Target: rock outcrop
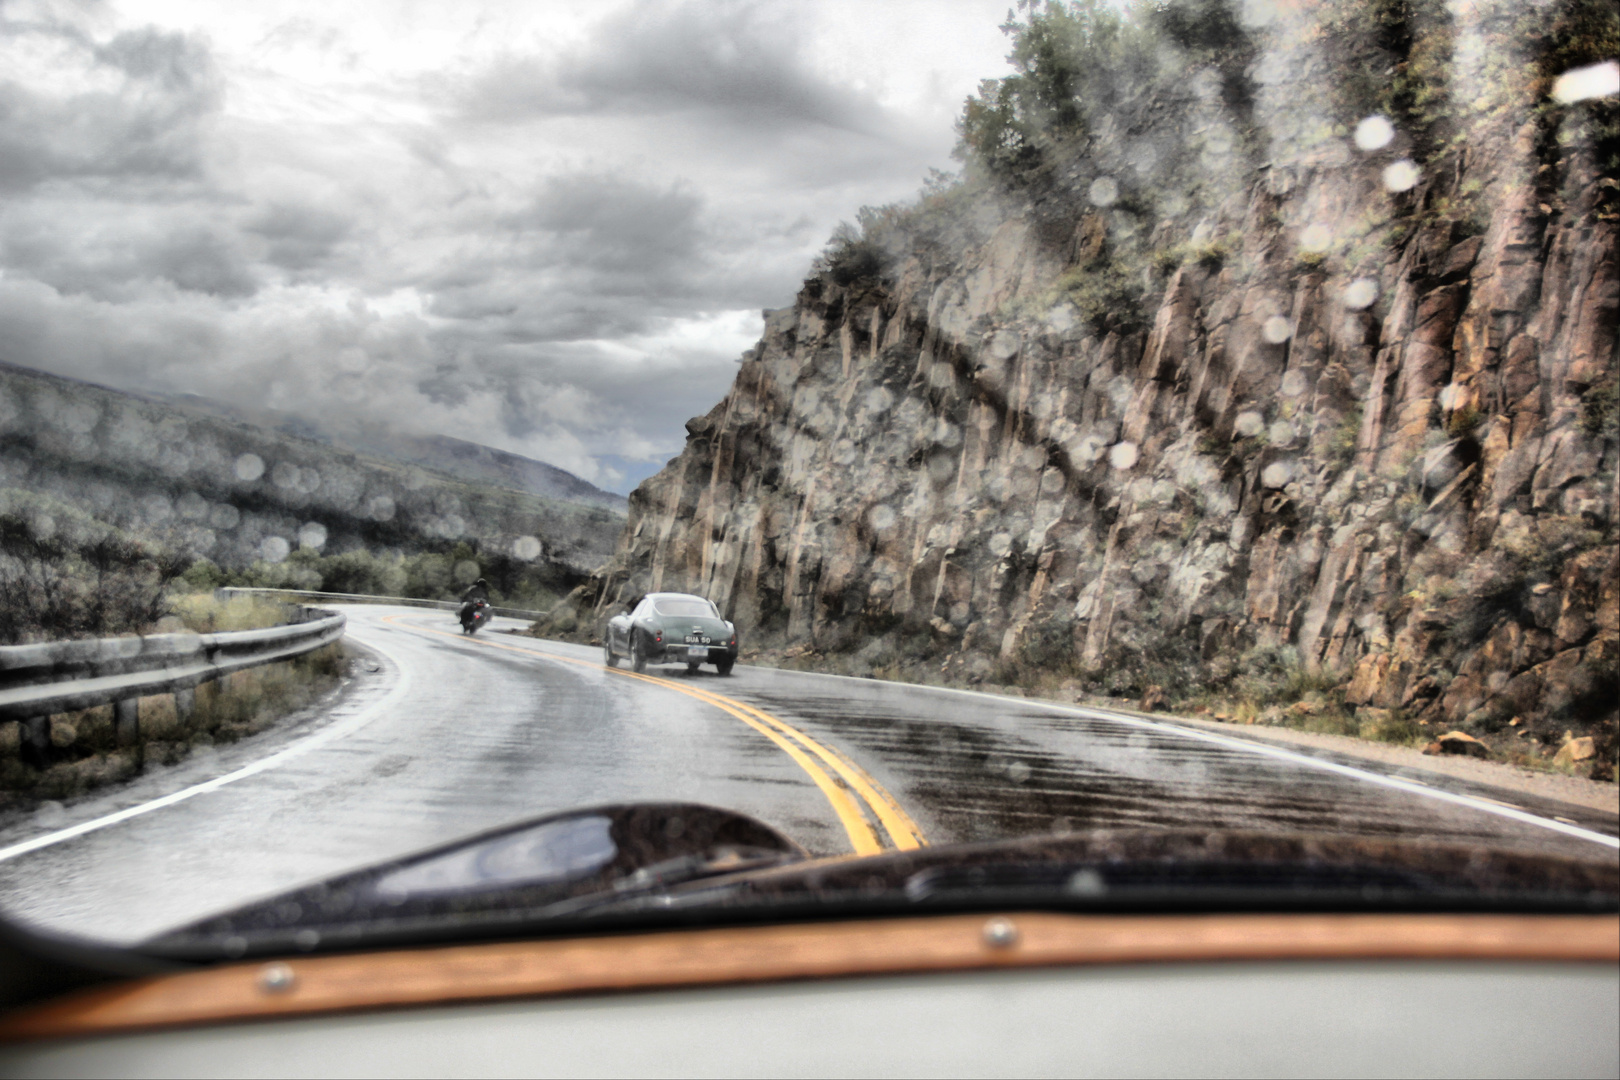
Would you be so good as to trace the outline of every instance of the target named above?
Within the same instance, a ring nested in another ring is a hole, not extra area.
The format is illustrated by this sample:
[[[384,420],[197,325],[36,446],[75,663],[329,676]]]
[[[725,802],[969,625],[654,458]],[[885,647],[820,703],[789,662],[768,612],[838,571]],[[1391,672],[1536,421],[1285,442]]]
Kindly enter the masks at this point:
[[[589,632],[628,597],[656,588],[703,592],[729,611],[750,641],[852,653],[870,663],[1067,668],[1126,694],[1222,681],[1263,653],[1339,677],[1347,701],[1489,733],[1522,716],[1522,731],[1598,730],[1612,753],[1620,632],[1614,391],[1620,303],[1616,183],[1529,83],[1499,83],[1445,151],[1424,156],[1415,187],[1389,171],[1395,155],[1357,151],[1344,127],[1317,141],[1281,138],[1295,90],[1322,76],[1319,60],[1271,52],[1255,64],[1285,63],[1251,103],[1265,153],[1230,168],[1219,202],[1150,214],[1040,189],[970,192],[955,212],[963,242],[944,257],[912,231],[881,273],[812,275],[791,307],[766,313],[765,333],[719,405],[689,422],[686,450],[636,491],[614,558],[558,612],[550,629]],[[1071,284],[1129,229],[1159,258],[1139,321],[1087,309]],[[1130,132],[1092,139],[1082,160],[1101,170],[1132,146]]]

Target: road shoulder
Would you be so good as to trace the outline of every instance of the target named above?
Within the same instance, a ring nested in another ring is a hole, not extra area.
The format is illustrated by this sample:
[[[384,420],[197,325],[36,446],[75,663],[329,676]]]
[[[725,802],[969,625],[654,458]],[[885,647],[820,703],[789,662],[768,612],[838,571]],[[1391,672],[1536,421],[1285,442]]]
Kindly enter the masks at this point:
[[[1458,756],[1424,755],[1420,749],[1373,742],[1348,736],[1302,731],[1290,728],[1259,728],[1163,713],[1145,713],[1111,704],[1083,706],[1219,733],[1239,739],[1273,745],[1307,753],[1314,751],[1354,760],[1384,771],[1414,772],[1494,789],[1506,795],[1529,796],[1605,814],[1620,827],[1620,786],[1568,775],[1528,770],[1505,763]],[[1052,700],[1049,704],[1072,707],[1073,703]]]

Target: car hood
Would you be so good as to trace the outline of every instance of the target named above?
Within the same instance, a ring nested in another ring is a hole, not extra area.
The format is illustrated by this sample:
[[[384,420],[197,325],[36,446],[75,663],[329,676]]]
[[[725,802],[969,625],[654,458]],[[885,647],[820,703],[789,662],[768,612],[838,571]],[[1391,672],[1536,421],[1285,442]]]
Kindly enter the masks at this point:
[[[406,943],[661,925],[1023,907],[1100,911],[1321,910],[1453,910],[1620,911],[1620,867],[1608,859],[1585,860],[1391,838],[1196,830],[1104,830],[1006,841],[942,846],[863,857],[812,858],[803,848],[763,822],[727,810],[685,802],[604,805],[535,818],[319,882],[192,924],[146,943],[143,952],[174,959],[208,959]]]

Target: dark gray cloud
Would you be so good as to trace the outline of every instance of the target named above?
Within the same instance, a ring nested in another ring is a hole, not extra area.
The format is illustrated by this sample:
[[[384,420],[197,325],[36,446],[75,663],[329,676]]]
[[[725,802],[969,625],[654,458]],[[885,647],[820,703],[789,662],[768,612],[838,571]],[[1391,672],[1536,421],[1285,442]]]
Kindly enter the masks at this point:
[[[761,123],[815,124],[854,131],[871,131],[881,112],[871,99],[825,79],[811,68],[800,51],[801,35],[785,9],[747,0],[689,0],[679,4],[635,4],[600,21],[584,45],[559,57],[508,56],[471,81],[459,95],[466,115],[483,120],[507,121],[554,115],[602,113],[654,114],[698,109],[750,125]]]
[[[262,239],[265,245],[264,260],[288,271],[308,271],[328,264],[335,248],[353,233],[354,223],[348,216],[317,206],[272,201],[247,217],[243,226],[245,231]]]
[[[83,54],[89,74],[104,84],[66,95],[41,94],[0,73],[0,192],[17,193],[58,178],[184,180],[200,177],[204,162],[204,123],[220,104],[220,87],[206,48],[185,35],[146,29],[121,33],[99,46],[73,25],[44,21],[20,22],[0,19],[0,35],[38,39],[44,47]]]
[[[689,264],[697,255],[702,238],[698,219],[703,199],[679,183],[661,188],[608,175],[585,173],[548,177],[532,204],[502,222],[523,231],[538,230],[559,240],[569,261],[607,272],[662,273],[675,264]]]
[[[126,300],[170,288],[229,298],[247,297],[256,291],[260,282],[239,234],[227,224],[214,224],[192,209],[158,208],[136,217],[76,218],[20,213],[7,214],[0,225],[0,258],[9,273],[23,273],[66,294],[83,294],[100,300]]]

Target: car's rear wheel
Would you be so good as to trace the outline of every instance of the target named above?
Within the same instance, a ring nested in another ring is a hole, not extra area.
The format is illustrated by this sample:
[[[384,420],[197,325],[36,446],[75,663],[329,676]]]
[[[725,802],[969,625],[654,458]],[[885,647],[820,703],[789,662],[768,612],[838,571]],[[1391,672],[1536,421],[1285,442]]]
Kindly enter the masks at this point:
[[[733,659],[726,659],[716,662],[716,667],[719,675],[724,676],[730,676],[735,662]]]
[[[647,666],[647,658],[644,646],[639,636],[632,635],[631,650],[631,668],[638,673],[644,672]]]
[[[604,654],[603,663],[610,668],[617,668],[619,659],[612,649],[610,640],[604,640],[603,650]]]
[[[688,662],[686,665],[687,674],[695,674],[699,669],[701,665],[697,662]]]

